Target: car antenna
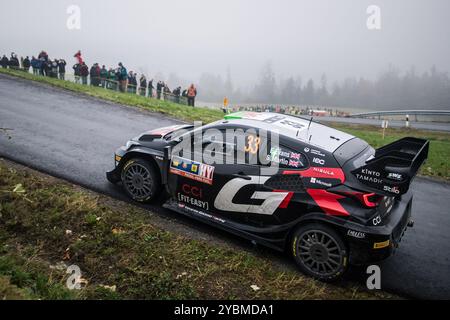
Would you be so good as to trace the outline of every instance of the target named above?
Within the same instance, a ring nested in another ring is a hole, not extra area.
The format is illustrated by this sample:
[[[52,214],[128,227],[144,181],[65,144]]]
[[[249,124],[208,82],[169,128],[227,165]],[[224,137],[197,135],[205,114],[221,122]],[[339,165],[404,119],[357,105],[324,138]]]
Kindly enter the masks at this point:
[[[310,125],[311,125],[313,118],[314,117],[311,117],[308,125],[307,132],[307,137],[309,135],[309,142],[310,142],[312,135],[310,135],[309,134]]]

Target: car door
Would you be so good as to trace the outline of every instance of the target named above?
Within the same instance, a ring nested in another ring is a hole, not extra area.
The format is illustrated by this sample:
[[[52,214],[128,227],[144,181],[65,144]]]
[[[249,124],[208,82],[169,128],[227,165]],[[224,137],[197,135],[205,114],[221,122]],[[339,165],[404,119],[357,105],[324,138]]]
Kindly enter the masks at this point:
[[[196,209],[212,213],[224,219],[242,221],[249,207],[250,198],[259,182],[259,167],[248,163],[248,156],[245,155],[245,147],[240,150],[226,143],[225,130],[202,130],[201,135],[193,134],[189,137],[190,142],[185,142],[185,146],[190,145],[190,150],[176,150],[172,155],[168,176],[168,184],[172,195],[178,202]],[[220,132],[222,139],[215,139]],[[243,158],[247,160],[242,161],[236,161]],[[253,151],[255,149],[247,149]]]

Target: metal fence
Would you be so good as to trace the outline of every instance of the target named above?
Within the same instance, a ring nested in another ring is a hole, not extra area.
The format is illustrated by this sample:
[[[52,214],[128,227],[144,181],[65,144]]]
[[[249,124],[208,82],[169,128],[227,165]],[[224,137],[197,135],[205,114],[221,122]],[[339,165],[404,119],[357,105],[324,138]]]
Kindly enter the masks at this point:
[[[170,92],[161,91],[159,95],[157,91],[154,87],[151,91],[147,86],[143,87],[129,84],[128,81],[118,81],[115,79],[107,77],[105,78],[101,77],[79,76],[69,73],[54,73],[50,72],[49,75],[45,75],[38,69],[30,68],[28,71],[22,68],[9,66],[8,68],[34,74],[40,76],[53,78],[80,84],[103,88],[107,90],[120,91],[145,97],[149,97],[165,101],[169,101],[177,104],[188,105],[187,97],[176,95]]]

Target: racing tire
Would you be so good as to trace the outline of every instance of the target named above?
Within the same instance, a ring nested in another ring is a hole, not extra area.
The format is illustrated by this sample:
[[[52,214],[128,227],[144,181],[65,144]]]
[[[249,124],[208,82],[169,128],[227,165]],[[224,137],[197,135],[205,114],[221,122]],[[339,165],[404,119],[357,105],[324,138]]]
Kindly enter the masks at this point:
[[[135,158],[127,161],[121,171],[121,179],[123,187],[130,198],[138,202],[145,203],[149,203],[158,195],[161,188],[160,176],[149,162],[140,158]]]
[[[348,268],[348,251],[344,242],[339,234],[332,229],[324,225],[315,223],[299,226],[294,232],[292,238],[292,246],[293,256],[295,261],[302,272],[319,280],[327,282],[335,281],[341,278]]]

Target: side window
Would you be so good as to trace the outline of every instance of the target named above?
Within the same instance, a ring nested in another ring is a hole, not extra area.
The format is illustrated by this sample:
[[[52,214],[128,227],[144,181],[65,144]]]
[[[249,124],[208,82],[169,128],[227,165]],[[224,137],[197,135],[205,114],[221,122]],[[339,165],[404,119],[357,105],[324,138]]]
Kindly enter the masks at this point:
[[[281,146],[275,147],[271,147],[270,151],[267,156],[269,161],[273,162],[278,163],[280,168],[295,169],[306,169],[309,165],[307,158],[303,153],[295,151],[289,148],[279,145]]]

